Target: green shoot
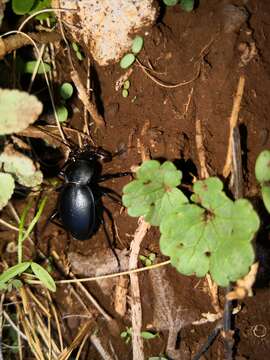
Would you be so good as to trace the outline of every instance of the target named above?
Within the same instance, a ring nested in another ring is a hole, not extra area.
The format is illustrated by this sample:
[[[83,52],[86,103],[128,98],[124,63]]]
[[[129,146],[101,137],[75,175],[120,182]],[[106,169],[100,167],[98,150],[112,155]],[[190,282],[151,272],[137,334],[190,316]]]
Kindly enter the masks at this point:
[[[126,69],[128,68],[134,63],[139,52],[142,50],[144,42],[143,38],[141,36],[137,36],[133,39],[131,51],[133,52],[124,55],[120,62],[120,66],[122,69]]]
[[[131,341],[132,335],[132,328],[130,327],[126,327],[126,331],[121,332],[120,337],[124,339],[126,344],[127,344]],[[154,334],[154,333],[146,331],[142,331],[140,335],[141,335],[142,338],[146,340],[150,340],[155,338],[159,336],[159,334],[157,333]]]
[[[34,227],[38,221],[42,213],[48,197],[44,197],[41,201],[38,207],[38,211],[28,226],[27,230],[24,229],[26,218],[31,207],[31,202],[25,207],[19,221],[18,246],[18,264],[15,265],[9,268],[0,275],[0,290],[9,290],[13,287],[18,288],[23,285],[21,281],[16,278],[27,271],[30,267],[36,278],[38,278],[45,287],[52,291],[56,291],[56,286],[54,281],[50,274],[42,267],[38,264],[34,262],[28,261],[23,262],[23,243],[26,238],[30,235]]]
[[[130,328],[126,327],[126,331],[121,332],[120,337],[124,339],[126,344],[128,344],[130,341],[132,337],[132,329],[133,328],[129,327]]]
[[[152,253],[151,253],[147,256],[140,255],[139,257],[142,262],[145,266],[149,266],[153,265],[154,262],[156,258],[156,254]]]

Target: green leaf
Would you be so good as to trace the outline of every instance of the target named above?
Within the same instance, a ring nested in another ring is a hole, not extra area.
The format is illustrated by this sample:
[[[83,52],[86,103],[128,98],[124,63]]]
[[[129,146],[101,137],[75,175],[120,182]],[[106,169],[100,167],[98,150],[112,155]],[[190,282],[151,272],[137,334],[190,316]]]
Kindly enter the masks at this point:
[[[251,245],[251,241],[259,227],[259,219],[251,204],[246,199],[241,199],[234,202],[228,198],[222,190],[222,183],[216,178],[209,178],[206,180],[196,182],[194,186],[194,193],[193,200],[200,204],[185,204],[179,209],[177,213],[172,213],[168,216],[164,216],[161,222],[160,227],[161,234],[160,245],[161,252],[165,255],[170,256],[172,265],[176,267],[179,272],[186,275],[194,274],[200,277],[210,272],[215,281],[221,286],[227,286],[230,281],[234,281],[245,275],[249,270],[250,266],[254,260],[254,252]]]
[[[180,4],[183,9],[184,10],[188,12],[191,12],[193,10],[194,6],[194,0],[181,0],[180,3]]]
[[[0,190],[1,188],[0,195],[0,210],[4,208],[7,204],[10,199],[11,198],[15,188],[15,182],[13,178],[10,174],[2,173],[0,173]]]
[[[38,221],[43,211],[45,206],[48,199],[46,195],[40,202],[38,206],[38,210],[31,222],[23,236],[24,237],[20,240],[23,242],[31,233],[34,227]]]
[[[179,1],[180,0],[164,0],[162,1],[166,4],[165,5],[169,6],[173,6],[177,4]]]
[[[133,54],[137,54],[142,50],[144,42],[144,39],[140,36],[136,36],[133,41],[132,44],[132,50]]]
[[[16,265],[9,268],[0,275],[0,284],[7,283],[9,280],[14,278],[22,273],[26,271],[26,270],[30,265],[32,263],[28,262],[23,262],[21,263]]]
[[[56,108],[57,115],[60,123],[66,122],[68,118],[68,112],[67,108],[63,105],[61,105]]]
[[[127,89],[123,89],[122,92],[122,96],[125,98],[127,98],[129,94],[128,90]]]
[[[56,285],[53,278],[51,276],[43,267],[36,263],[32,262],[31,264],[31,268],[36,277],[42,282],[42,284],[50,290],[54,292],[56,291]]]
[[[66,82],[62,84],[60,88],[60,96],[65,100],[69,99],[69,97],[70,99],[73,93],[73,88],[72,84],[71,84],[67,82]]]
[[[270,150],[265,150],[261,152],[257,158],[255,166],[255,173],[257,180],[261,183],[265,182],[270,181]]]
[[[12,9],[15,14],[19,15],[23,15],[29,13],[34,4],[35,0],[12,0]]]
[[[24,73],[28,73],[30,74],[34,73],[36,67],[38,62],[36,61],[28,61],[24,63],[23,71]],[[38,74],[42,74],[47,73],[51,71],[51,67],[50,64],[42,62],[44,63],[39,63],[37,72]]]
[[[128,214],[131,216],[144,216],[147,221],[154,225],[159,225],[160,221],[166,214],[181,208],[181,205],[188,202],[188,201],[184,194],[178,189],[175,187],[180,184],[182,175],[180,171],[177,170],[173,163],[167,161],[161,165],[157,160],[150,160],[144,162],[137,171],[136,175],[137,179],[125,186],[123,190],[123,203],[128,209]]]
[[[77,50],[76,55],[78,59],[78,60],[82,61],[84,59],[84,55],[79,51],[78,52]]]
[[[75,52],[79,51],[79,46],[76,42],[72,42],[71,45],[73,49]]]
[[[154,334],[150,332],[146,331],[142,331],[141,333],[141,337],[147,340],[150,340],[155,338],[158,337],[158,333]]]
[[[42,105],[40,101],[34,96],[24,92],[18,90],[0,89],[0,135],[10,134],[19,132],[27,128],[31,124],[37,120],[42,111]]]
[[[130,53],[128,54],[127,54],[122,58],[120,62],[120,66],[122,69],[126,69],[131,66],[134,62],[136,58],[135,58],[134,54]]]
[[[261,193],[262,191],[262,196],[264,204],[268,212],[270,213],[270,186],[265,186],[267,185],[263,186],[262,185]]]
[[[220,244],[215,251],[211,257],[210,266],[210,272],[214,281],[220,286],[228,286],[230,282],[235,281],[241,278],[246,275],[249,271],[251,265],[254,261],[255,257],[253,248],[250,243],[247,243],[246,239],[237,237],[233,233],[230,238],[225,238],[221,239]]]
[[[31,14],[31,15],[41,10],[51,8],[51,0],[39,0],[36,2],[36,6],[28,13]],[[54,13],[48,11],[48,12],[40,14],[36,16],[35,15],[35,19],[40,20],[45,20],[50,17],[51,19],[54,15]]]
[[[123,89],[124,89],[128,90],[130,87],[130,80],[126,80],[123,85]]]

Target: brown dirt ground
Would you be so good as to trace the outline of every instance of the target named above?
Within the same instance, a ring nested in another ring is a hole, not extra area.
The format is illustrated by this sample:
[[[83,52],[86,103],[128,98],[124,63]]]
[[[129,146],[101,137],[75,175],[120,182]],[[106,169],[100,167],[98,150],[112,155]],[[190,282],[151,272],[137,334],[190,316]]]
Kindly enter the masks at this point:
[[[256,0],[230,1],[210,0],[201,2],[193,13],[184,13],[179,6],[168,8],[160,17],[158,24],[145,35],[145,46],[138,59],[147,66],[152,65],[157,72],[156,76],[168,84],[175,84],[194,79],[188,84],[173,88],[161,87],[144,74],[139,66],[135,65],[130,79],[131,85],[129,98],[123,98],[120,91],[115,92],[115,82],[123,74],[118,65],[102,68],[95,65],[93,69],[94,79],[93,86],[95,97],[108,125],[105,132],[94,135],[95,144],[112,151],[124,145],[127,150],[124,154],[104,166],[104,172],[128,171],[131,166],[141,164],[141,154],[138,147],[138,141],[150,150],[151,158],[179,160],[180,167],[186,174],[190,172],[197,177],[200,173],[200,167],[195,139],[195,121],[201,120],[208,172],[221,177],[227,151],[229,130],[229,119],[240,74],[245,76],[246,82],[240,113],[240,129],[243,153],[244,181],[244,196],[250,198],[261,215],[265,225],[269,222],[259,198],[259,190],[254,177],[255,160],[260,151],[270,147],[269,99],[270,91],[270,3]],[[257,255],[261,263],[253,297],[246,299],[241,303],[242,309],[236,317],[235,326],[237,339],[235,353],[236,359],[264,360],[269,358],[270,346],[269,259],[269,232],[261,229],[256,242]],[[166,275],[173,288],[176,304],[186,311],[183,318],[186,322],[179,334],[180,338],[179,359],[190,359],[204,342],[215,325],[210,323],[198,326],[191,325],[191,321],[200,319],[202,312],[214,312],[204,281],[179,275],[173,269],[169,269]],[[65,232],[51,224],[39,236],[38,244],[43,251],[49,253],[53,250],[65,255],[72,252],[80,253],[91,262],[91,252],[95,249],[108,247],[102,229],[88,241],[82,242],[69,238]],[[105,199],[104,203],[110,208],[119,232],[118,248],[128,248],[137,223],[124,212],[120,212],[118,206]],[[249,15],[248,20],[237,31],[225,32],[224,28],[228,20],[224,14],[224,6],[228,3],[245,7]],[[140,280],[145,328],[154,321],[152,312],[154,292],[147,274],[142,274]],[[55,301],[62,313],[79,314],[83,312],[78,304],[68,301],[67,290],[63,287],[55,294]],[[164,353],[169,328],[156,339],[144,342],[147,356],[157,356]],[[124,344],[118,333],[108,334],[120,360],[132,359],[131,345]],[[157,252],[159,262],[164,259],[158,251],[158,231],[152,228],[142,244],[142,253]],[[111,298],[103,295],[99,288],[91,283],[87,287],[97,297],[100,304],[115,316]],[[245,66],[240,66],[241,53],[238,46],[242,43],[255,45],[257,52]],[[203,358],[208,359],[223,359],[223,344],[219,338]],[[66,322],[66,339],[76,334],[80,321],[76,318]],[[108,186],[120,193],[128,179],[124,178],[108,181]],[[94,348],[89,345],[85,349],[81,359],[100,359]],[[126,319],[119,319],[120,332],[130,323]],[[50,208],[44,220],[55,206],[57,193],[50,200]],[[260,336],[257,326],[265,326],[265,332]],[[101,331],[105,331],[106,325],[100,322]],[[62,61],[63,74],[68,74]],[[63,75],[63,80],[69,80],[68,75]],[[82,267],[80,276],[86,274]],[[198,66],[201,73],[196,77]],[[82,107],[78,101],[75,106]]]

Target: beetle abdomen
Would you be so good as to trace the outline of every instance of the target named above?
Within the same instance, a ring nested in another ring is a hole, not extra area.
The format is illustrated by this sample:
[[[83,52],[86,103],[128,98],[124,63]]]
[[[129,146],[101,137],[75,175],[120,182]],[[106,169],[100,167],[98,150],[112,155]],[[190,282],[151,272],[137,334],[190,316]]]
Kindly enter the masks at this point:
[[[73,184],[71,185],[66,185],[62,191],[60,197],[59,208],[59,212],[62,223],[66,229],[70,232],[73,237],[79,240],[84,240],[88,239],[92,235],[96,222],[96,217],[95,200],[93,194],[91,190],[88,186],[77,186]]]

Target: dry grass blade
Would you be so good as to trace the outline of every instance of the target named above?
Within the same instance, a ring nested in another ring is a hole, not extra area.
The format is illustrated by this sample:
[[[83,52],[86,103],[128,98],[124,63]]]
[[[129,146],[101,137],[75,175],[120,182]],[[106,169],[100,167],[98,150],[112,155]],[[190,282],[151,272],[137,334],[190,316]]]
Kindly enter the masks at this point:
[[[87,334],[88,337],[89,335],[93,329],[93,322],[90,320],[85,323],[79,331],[77,335],[69,346],[68,348],[64,349],[61,353],[58,358],[58,360],[67,360],[73,351],[75,349],[79,346]]]

